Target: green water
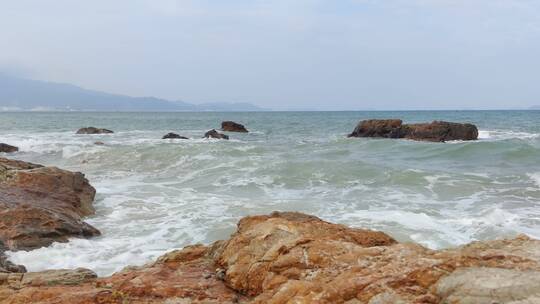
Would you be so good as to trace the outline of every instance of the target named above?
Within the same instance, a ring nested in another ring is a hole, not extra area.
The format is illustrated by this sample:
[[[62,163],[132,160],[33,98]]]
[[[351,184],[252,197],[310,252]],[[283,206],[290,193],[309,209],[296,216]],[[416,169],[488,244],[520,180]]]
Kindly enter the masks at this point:
[[[199,242],[207,243],[227,237],[233,230],[238,219],[249,214],[267,213],[274,210],[295,210],[309,213],[327,220],[354,226],[382,230],[403,241],[416,241],[432,248],[453,246],[479,239],[489,239],[525,233],[540,238],[540,111],[421,111],[417,112],[303,112],[209,113],[0,113],[0,141],[19,146],[22,150],[11,157],[84,172],[98,192],[95,204],[98,213],[87,220],[103,232],[103,236],[90,240],[76,240],[29,252],[11,253],[13,261],[25,264],[32,270],[81,266],[107,274],[129,264],[142,263],[172,249]],[[442,120],[475,123],[480,130],[480,140],[474,142],[430,143],[400,140],[345,138],[359,120],[369,118],[400,118],[407,122]],[[232,120],[243,123],[251,132],[247,134],[230,133],[231,141],[207,140],[201,137],[208,129],[219,128],[221,120]],[[74,135],[75,131],[82,126],[104,127],[116,131],[111,135]],[[190,137],[190,140],[160,140],[161,136],[171,131]],[[103,141],[105,146],[95,146],[94,141]]]

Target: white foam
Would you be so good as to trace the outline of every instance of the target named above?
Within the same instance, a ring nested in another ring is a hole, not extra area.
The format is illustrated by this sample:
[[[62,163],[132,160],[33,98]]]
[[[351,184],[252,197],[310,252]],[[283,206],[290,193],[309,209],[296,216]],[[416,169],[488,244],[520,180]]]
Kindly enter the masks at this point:
[[[487,139],[491,138],[490,133],[489,131],[485,130],[479,130],[478,133],[478,138],[481,139]]]
[[[536,186],[540,188],[540,172],[536,172],[534,173],[528,173],[527,175],[536,185]]]
[[[522,132],[518,131],[506,130],[479,130],[478,138],[485,140],[497,140],[520,139],[531,139],[540,138],[540,134],[536,133]]]
[[[29,134],[7,134],[1,138],[22,148],[17,158],[84,172],[97,190],[96,215],[85,220],[102,231],[103,236],[89,240],[78,239],[29,252],[8,253],[15,262],[25,264],[30,271],[58,268],[87,267],[95,270],[101,275],[107,275],[128,265],[141,265],[172,249],[199,242],[206,243],[225,238],[234,228],[238,219],[246,215],[268,213],[275,210],[293,210],[313,214],[333,222],[385,231],[398,237],[419,242],[431,248],[440,248],[462,244],[478,239],[492,238],[520,233],[536,234],[540,229],[540,214],[535,205],[540,179],[538,167],[528,168],[529,175],[520,174],[510,179],[506,178],[514,173],[501,166],[499,173],[463,160],[454,166],[440,151],[457,147],[396,141],[349,141],[335,134],[305,136],[272,134],[278,140],[254,138],[250,135],[228,141],[203,139],[204,130],[190,130],[179,132],[192,139],[173,141],[162,140],[161,136],[170,130],[146,131],[140,130],[104,135],[75,135],[73,131]],[[480,138],[489,141],[520,138],[537,138],[535,134],[481,129]],[[418,158],[417,150],[434,149],[437,155],[432,159]],[[94,141],[105,141],[105,146],[95,146]],[[523,189],[524,182],[528,185],[532,190]],[[397,146],[405,148],[396,153]]]

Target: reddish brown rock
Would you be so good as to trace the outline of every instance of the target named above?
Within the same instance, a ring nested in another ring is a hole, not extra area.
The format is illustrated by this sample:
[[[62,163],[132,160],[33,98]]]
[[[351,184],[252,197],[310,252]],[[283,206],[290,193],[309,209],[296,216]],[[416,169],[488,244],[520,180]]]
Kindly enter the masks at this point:
[[[471,124],[467,124],[438,121],[433,121],[432,123],[412,124],[402,124],[402,121],[397,119],[381,120],[376,119],[374,120],[365,120],[360,122],[354,130],[348,137],[370,137],[393,138],[403,138],[415,140],[425,141],[442,142],[454,140],[474,140],[478,139],[478,131],[477,127]]]
[[[396,119],[391,119],[383,120],[375,119],[373,120],[367,120],[361,121],[353,131],[348,137],[373,137],[396,138],[401,138],[403,137],[401,129],[402,125],[402,120]]]
[[[72,304],[103,303],[265,303],[273,304],[302,303],[390,304],[397,303],[451,303],[455,304],[476,303],[537,303],[540,298],[540,241],[521,236],[514,239],[481,242],[446,250],[431,250],[416,244],[398,243],[385,233],[332,224],[304,214],[285,212],[262,216],[246,217],[239,222],[237,231],[226,241],[219,241],[210,246],[197,245],[174,251],[145,266],[128,268],[107,278],[96,279],[86,272],[58,272],[19,274],[0,274],[0,302],[8,304],[21,303],[68,303]]]
[[[223,121],[222,124],[222,131],[234,132],[238,132],[247,133],[248,131],[245,127],[244,125],[231,121]]]
[[[19,149],[18,147],[9,145],[4,143],[0,143],[0,153],[11,153],[19,151]]]
[[[65,242],[70,237],[89,237],[99,235],[99,230],[82,221],[82,217],[95,213],[92,204],[95,194],[95,190],[88,182],[82,173],[63,170],[53,167],[45,167],[30,163],[0,158],[0,239],[10,250],[26,250],[47,246],[56,241]]]
[[[440,121],[435,121],[429,124],[410,124],[406,126],[405,139],[422,140],[438,142],[442,142],[454,140],[474,140],[478,139],[478,130],[476,126],[469,124],[456,123]]]

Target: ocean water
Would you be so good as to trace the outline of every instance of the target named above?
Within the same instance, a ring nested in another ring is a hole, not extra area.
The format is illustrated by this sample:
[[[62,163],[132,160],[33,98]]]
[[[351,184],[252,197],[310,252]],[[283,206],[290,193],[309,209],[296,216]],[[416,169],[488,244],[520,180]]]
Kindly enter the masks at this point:
[[[312,214],[332,222],[384,231],[401,241],[414,241],[431,248],[445,248],[474,241],[511,236],[523,233],[540,239],[540,111],[421,111],[417,112],[312,112],[200,113],[0,113],[0,141],[21,147],[14,158],[83,172],[97,190],[95,215],[86,219],[104,234],[94,239],[76,239],[29,252],[9,252],[12,261],[26,265],[32,271],[54,268],[86,267],[106,276],[128,265],[141,265],[170,250],[194,243],[208,243],[228,237],[241,217],[279,210],[293,210]],[[404,140],[345,138],[359,120],[370,118],[400,118],[407,122],[442,120],[476,123],[480,130],[480,140],[472,142],[429,143]],[[243,123],[251,132],[247,134],[230,133],[231,141],[201,139],[205,131],[219,127],[222,120],[232,120]],[[76,135],[74,131],[83,126],[105,127],[116,131],[111,135]],[[161,140],[161,136],[171,131],[193,138],[189,140]],[[95,141],[103,141],[105,146],[94,145]]]

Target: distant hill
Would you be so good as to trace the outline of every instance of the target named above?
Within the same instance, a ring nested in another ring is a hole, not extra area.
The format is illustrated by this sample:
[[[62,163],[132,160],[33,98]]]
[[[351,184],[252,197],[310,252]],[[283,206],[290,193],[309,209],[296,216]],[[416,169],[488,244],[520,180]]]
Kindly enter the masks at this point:
[[[210,103],[197,105],[180,101],[173,101],[152,97],[133,97],[107,93],[85,89],[74,85],[17,78],[0,74],[0,111],[12,110],[27,111],[140,111],[263,111],[261,107],[246,103]]]
[[[532,110],[540,110],[540,105],[535,105],[537,106],[533,106],[528,109]]]

